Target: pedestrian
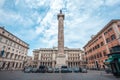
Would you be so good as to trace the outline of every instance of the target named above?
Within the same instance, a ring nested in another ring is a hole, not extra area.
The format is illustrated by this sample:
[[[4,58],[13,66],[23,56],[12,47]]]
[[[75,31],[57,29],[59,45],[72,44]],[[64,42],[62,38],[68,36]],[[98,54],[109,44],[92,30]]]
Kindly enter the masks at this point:
[[[103,69],[105,70],[105,65],[103,65]]]
[[[13,68],[12,66],[10,71],[13,72]]]
[[[25,66],[23,69],[23,73],[25,70]]]

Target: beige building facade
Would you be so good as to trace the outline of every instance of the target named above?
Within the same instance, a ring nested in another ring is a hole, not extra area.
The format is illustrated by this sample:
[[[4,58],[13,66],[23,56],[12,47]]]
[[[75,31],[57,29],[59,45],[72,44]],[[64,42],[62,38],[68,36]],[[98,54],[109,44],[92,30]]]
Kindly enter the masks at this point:
[[[58,47],[54,47],[52,48],[45,48],[35,49],[33,52],[34,58],[33,56],[34,61],[34,65],[35,67],[39,67],[41,65],[49,66],[50,67],[54,67],[52,68],[56,67],[57,56],[58,52]],[[82,65],[82,59],[81,55],[84,53],[81,49],[77,48],[72,48],[64,47],[64,53],[66,57],[65,58],[66,62],[65,60],[65,64],[69,67],[81,67]]]
[[[0,55],[0,68],[2,70],[9,70],[11,69],[18,70],[23,68],[25,63],[26,63],[26,58],[28,51],[29,47],[28,47],[29,45],[25,42],[11,33],[7,31],[4,27],[0,27],[0,54],[3,52],[3,55]]]

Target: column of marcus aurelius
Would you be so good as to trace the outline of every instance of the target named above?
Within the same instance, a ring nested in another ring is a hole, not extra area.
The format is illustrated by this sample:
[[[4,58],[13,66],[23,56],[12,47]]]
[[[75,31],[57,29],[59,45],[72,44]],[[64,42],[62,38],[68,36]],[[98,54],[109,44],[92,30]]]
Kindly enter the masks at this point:
[[[64,53],[64,14],[62,14],[62,10],[59,11],[61,12],[57,15],[58,21],[58,52],[56,62],[56,67],[60,67],[59,68],[63,65],[66,65],[66,57]]]

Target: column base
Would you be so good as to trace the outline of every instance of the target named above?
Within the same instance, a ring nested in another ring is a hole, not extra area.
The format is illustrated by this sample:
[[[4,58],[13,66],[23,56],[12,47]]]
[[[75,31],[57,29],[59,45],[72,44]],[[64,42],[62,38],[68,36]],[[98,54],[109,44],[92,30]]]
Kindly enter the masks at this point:
[[[56,62],[56,66],[57,68],[61,68],[61,66],[66,65],[67,65],[66,62],[66,55],[64,54],[58,54],[57,57]]]

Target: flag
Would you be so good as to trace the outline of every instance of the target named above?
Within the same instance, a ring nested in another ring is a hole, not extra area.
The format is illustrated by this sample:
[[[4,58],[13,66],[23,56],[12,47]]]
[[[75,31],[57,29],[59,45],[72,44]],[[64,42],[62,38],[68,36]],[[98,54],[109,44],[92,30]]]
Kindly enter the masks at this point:
[[[2,57],[4,54],[4,50],[2,50],[0,56]]]

